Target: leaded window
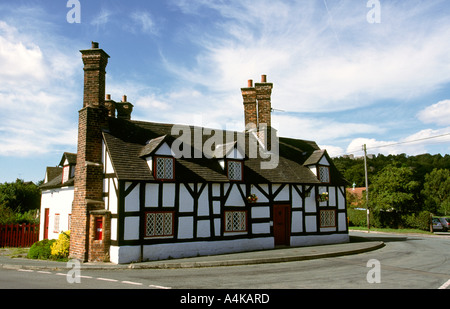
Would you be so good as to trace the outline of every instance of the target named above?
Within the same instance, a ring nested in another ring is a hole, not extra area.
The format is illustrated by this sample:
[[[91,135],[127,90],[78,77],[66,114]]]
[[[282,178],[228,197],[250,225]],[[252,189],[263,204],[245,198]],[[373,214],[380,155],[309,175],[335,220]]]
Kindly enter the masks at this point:
[[[225,232],[243,232],[247,231],[247,212],[245,211],[225,211]]]
[[[329,183],[330,181],[329,167],[325,166],[319,166],[319,180],[323,183]]]
[[[242,174],[243,170],[242,166],[242,162],[238,161],[233,161],[231,160],[227,162],[228,168],[228,176],[229,180],[237,181],[241,181],[243,179]]]
[[[161,180],[173,180],[174,178],[174,159],[169,157],[156,157],[155,162],[155,178]]]
[[[147,212],[145,217],[146,221],[145,228],[145,237],[154,237],[173,236],[173,212]]]
[[[320,213],[320,226],[321,228],[330,227],[335,227],[336,225],[336,211],[334,210],[321,210]]]

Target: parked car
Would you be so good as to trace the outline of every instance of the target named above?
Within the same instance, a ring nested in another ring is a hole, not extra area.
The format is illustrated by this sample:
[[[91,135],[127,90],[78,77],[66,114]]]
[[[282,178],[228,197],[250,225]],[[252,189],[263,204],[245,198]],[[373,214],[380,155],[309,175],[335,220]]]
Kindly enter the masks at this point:
[[[445,218],[439,218],[433,217],[435,218],[432,218],[433,227],[433,231],[442,231],[446,232],[449,228],[449,224]]]
[[[445,220],[447,223],[447,230],[450,230],[450,217],[447,217],[442,219],[446,219]]]

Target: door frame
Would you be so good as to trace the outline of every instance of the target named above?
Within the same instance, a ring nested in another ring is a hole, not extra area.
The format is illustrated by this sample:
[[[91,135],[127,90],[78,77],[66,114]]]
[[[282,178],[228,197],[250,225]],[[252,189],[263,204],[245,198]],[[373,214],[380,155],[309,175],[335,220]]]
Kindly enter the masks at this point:
[[[273,226],[274,246],[290,246],[291,226],[291,204],[274,204],[272,208],[273,210]],[[282,211],[281,216],[276,215],[276,211]]]
[[[48,239],[48,235],[49,223],[50,210],[49,208],[45,208],[44,213],[44,228],[43,239]]]

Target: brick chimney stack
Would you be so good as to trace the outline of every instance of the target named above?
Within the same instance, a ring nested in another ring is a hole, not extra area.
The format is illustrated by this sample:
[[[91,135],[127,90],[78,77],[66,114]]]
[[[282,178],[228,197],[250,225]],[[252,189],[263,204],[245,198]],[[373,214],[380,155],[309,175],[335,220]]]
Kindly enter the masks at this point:
[[[129,102],[127,100],[127,96],[125,95],[123,95],[122,100],[122,102],[116,102],[117,116],[117,118],[125,119],[130,120],[131,118],[131,114],[133,109],[133,105]]]
[[[105,94],[105,81],[106,71],[105,71],[108,61],[109,55],[101,49],[99,49],[99,44],[96,42],[92,42],[92,48],[87,50],[81,50],[83,63],[84,63],[84,92],[83,107],[90,106],[104,106]]]
[[[108,110],[105,106],[105,70],[109,56],[103,50],[98,48],[98,43],[93,42],[91,49],[81,51],[84,68],[84,92],[83,107],[79,112],[77,155],[77,162],[75,170],[74,199],[72,206],[70,256],[83,261],[96,259],[89,253],[103,251],[99,255],[110,249],[108,240],[101,242],[101,249],[97,248],[100,243],[94,244],[92,234],[92,226],[97,217],[93,217],[92,212],[104,211],[103,192],[102,138],[102,130],[108,128]],[[105,221],[102,227],[108,226],[109,222]],[[108,218],[107,214],[103,217]]]
[[[257,111],[256,90],[253,86],[253,81],[248,79],[248,88],[241,88],[241,92],[243,97],[244,110],[245,124],[245,129],[248,130],[253,129],[257,127],[258,120]]]
[[[273,87],[273,83],[267,83],[267,75],[261,75],[261,83],[255,83],[254,88],[252,80],[248,80],[248,88],[241,88],[242,95],[244,100],[244,112],[246,129],[247,131],[256,127],[259,138],[268,149],[271,144],[271,136],[272,132],[271,123],[271,96]]]
[[[271,125],[271,96],[273,85],[272,83],[267,83],[266,79],[267,79],[266,75],[261,75],[261,83],[255,83],[256,95],[257,100],[258,104],[258,127],[261,124],[266,124],[269,128]]]

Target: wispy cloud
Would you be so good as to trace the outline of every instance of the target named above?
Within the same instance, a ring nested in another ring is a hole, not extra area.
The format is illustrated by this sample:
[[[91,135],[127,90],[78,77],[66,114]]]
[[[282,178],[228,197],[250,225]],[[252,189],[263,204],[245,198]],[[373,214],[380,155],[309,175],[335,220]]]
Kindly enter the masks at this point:
[[[97,15],[94,16],[91,21],[90,24],[97,27],[97,29],[107,24],[110,20],[111,16],[113,16],[113,12],[110,10],[103,7]]]
[[[149,12],[143,11],[136,11],[131,14],[131,18],[134,23],[135,23],[142,33],[147,34],[154,35],[158,34],[158,28],[154,20],[154,19]]]
[[[286,115],[277,117],[281,120],[280,133],[290,133],[302,138],[314,138],[323,144],[333,145],[333,138],[350,143],[348,150],[361,141],[358,136],[376,136],[395,128],[387,119],[379,119],[373,124],[361,123],[351,117],[351,111],[378,105],[416,100],[435,91],[450,81],[450,71],[444,63],[450,63],[450,20],[446,17],[445,1],[411,1],[407,3],[400,1],[382,2],[382,24],[368,24],[366,2],[344,1],[226,1],[195,1],[173,0],[182,12],[198,19],[216,17],[209,28],[202,28],[201,24],[185,34],[200,48],[195,61],[186,63],[164,57],[167,70],[190,83],[207,89],[212,93],[221,93],[230,100],[219,104],[230,106],[230,113],[242,113],[238,89],[246,84],[247,78],[255,79],[262,74],[268,74],[269,81],[274,83],[272,106],[290,112]],[[381,142],[374,138],[372,142],[384,144],[404,141],[405,139]],[[424,121],[431,112],[431,107],[420,115]],[[446,124],[444,118],[435,118],[434,123]],[[402,119],[397,119],[397,128],[405,124]],[[433,110],[447,107],[443,102]],[[350,112],[347,119],[344,115],[344,111]],[[414,152],[425,150],[416,147]]]
[[[177,63],[177,71],[193,80],[193,75],[198,83],[209,84],[212,77],[225,79],[228,87],[234,88],[251,76],[267,73],[279,90],[274,95],[280,107],[292,111],[311,112],[344,110],[371,104],[381,99],[402,99],[406,96],[418,96],[434,90],[441,84],[450,80],[450,71],[440,64],[450,62],[450,44],[446,39],[450,34],[449,22],[443,17],[428,18],[426,14],[431,9],[429,4],[419,2],[406,6],[383,5],[383,23],[378,25],[369,24],[366,20],[367,9],[363,1],[359,7],[354,1],[343,1],[327,10],[321,1],[305,2],[242,1],[229,3],[206,1],[194,5],[188,10],[189,5],[183,0],[180,5],[185,12],[195,12],[205,7],[216,11],[222,18],[217,21],[216,26],[192,33],[192,38],[204,49],[199,53],[197,64],[182,71]],[[333,19],[328,18],[331,11]],[[216,36],[218,30],[222,35]]]

